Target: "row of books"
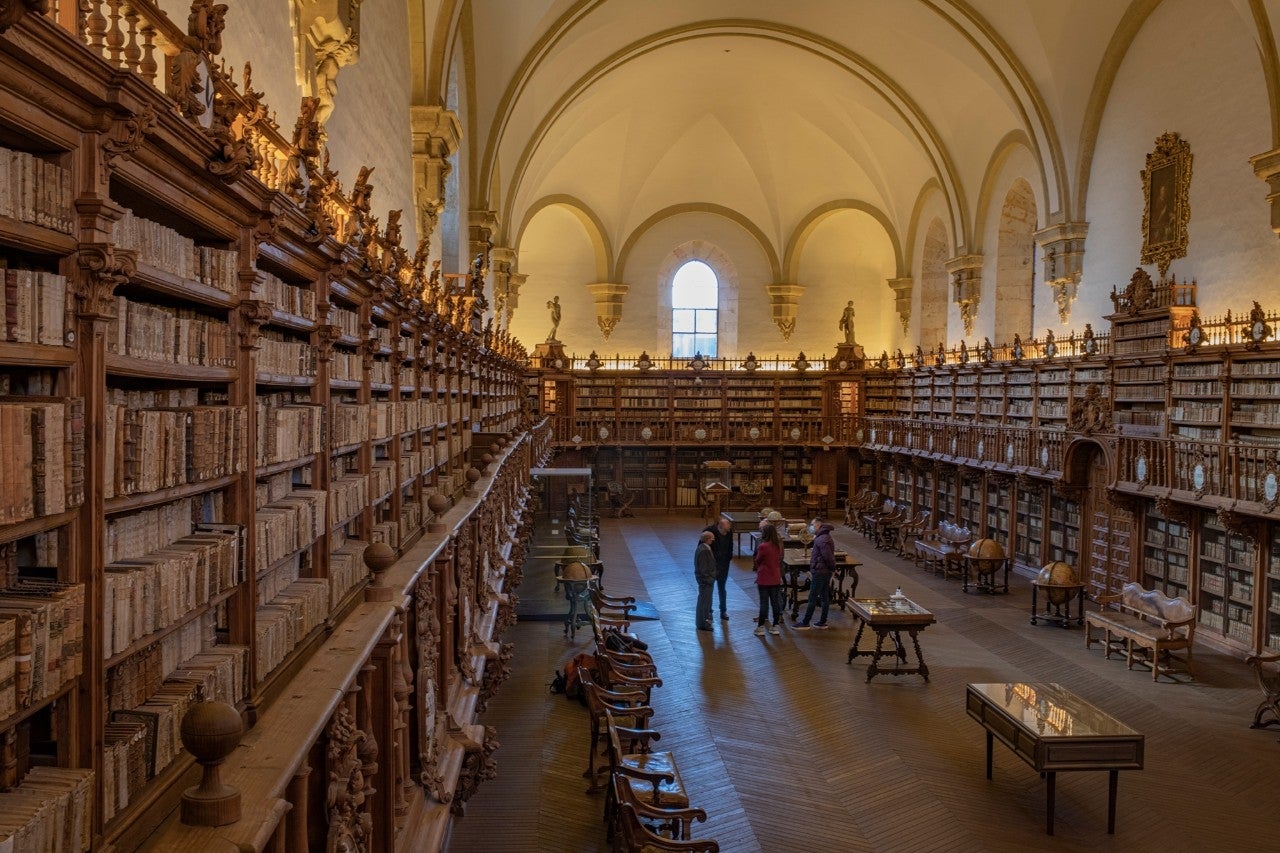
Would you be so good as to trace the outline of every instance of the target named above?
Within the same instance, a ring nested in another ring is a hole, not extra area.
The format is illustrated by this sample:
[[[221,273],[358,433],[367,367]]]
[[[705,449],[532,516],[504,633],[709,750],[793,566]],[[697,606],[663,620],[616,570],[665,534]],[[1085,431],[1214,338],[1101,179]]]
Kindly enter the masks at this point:
[[[68,234],[72,232],[75,222],[72,204],[74,195],[70,171],[54,162],[26,152],[0,147],[0,215],[35,224]]]
[[[255,528],[256,542],[254,571],[259,574],[278,561],[314,543],[325,529],[328,493],[322,490],[296,489],[284,497],[258,510],[255,515]]]
[[[18,786],[0,793],[0,853],[82,853],[89,850],[92,837],[94,790],[94,778],[92,770],[37,766],[31,768]]]
[[[235,294],[238,289],[238,251],[199,246],[176,231],[153,221],[135,215],[127,210],[123,218],[113,227],[113,242],[119,247],[136,251],[139,263],[157,268],[180,278],[196,281],[228,294]]]
[[[371,365],[370,374],[370,382],[374,385],[390,386],[397,383],[400,377],[395,365],[388,361],[382,360],[374,360]],[[412,379],[408,384],[412,385]]]
[[[117,404],[107,404],[105,414],[105,467],[108,474],[104,481],[106,497],[143,493],[240,473],[245,470],[246,444],[245,438],[246,412],[244,407],[214,405],[175,409],[141,410]]]
[[[135,642],[180,621],[208,603],[211,598],[234,586],[243,578],[241,545],[242,537],[239,527],[218,525],[224,529],[200,529],[140,558],[117,561],[106,566],[103,581],[103,658],[107,659],[124,651]]]
[[[159,689],[167,676],[188,659],[215,645],[217,640],[216,632],[217,614],[208,610],[196,618],[107,669],[106,679],[107,711],[127,710],[143,703]]]
[[[397,486],[395,464],[389,460],[379,460],[372,464],[369,475],[369,485],[372,496],[375,501],[380,500],[393,490]]]
[[[350,518],[361,511],[369,502],[370,489],[367,476],[357,473],[348,473],[330,480],[329,525],[331,527]]]
[[[259,397],[257,401],[256,436],[256,464],[259,466],[296,459],[311,454],[324,452],[323,406],[292,403],[283,405],[275,404],[273,398]]]
[[[84,410],[82,398],[51,398],[10,396],[0,398],[0,524],[9,524],[35,517],[58,514],[83,503],[84,483]]]
[[[297,552],[286,559],[277,563],[272,567],[258,576],[255,589],[257,606],[261,606],[269,603],[293,582],[302,577],[304,561],[310,565],[310,554],[305,561],[303,552]]]
[[[342,601],[354,586],[363,581],[367,574],[367,570],[362,558],[364,550],[370,543],[361,540],[349,539],[331,549],[328,578],[330,587],[330,610],[334,609]]]
[[[265,373],[290,376],[315,376],[317,371],[317,357],[315,348],[308,342],[289,337],[274,331],[265,331],[260,333],[258,341],[259,347],[256,357],[256,370],[261,373]]]
[[[39,703],[55,693],[82,672],[84,601],[84,585],[20,578],[17,582],[0,591],[0,719]]]
[[[340,329],[343,335],[363,340],[365,338],[358,312],[340,308],[332,304],[329,311],[329,324],[336,326]]]
[[[364,358],[360,353],[335,348],[332,353],[330,363],[330,380],[358,381],[363,381]]]
[[[321,578],[300,578],[286,587],[268,604],[258,607],[255,616],[255,654],[256,672],[261,679],[274,670],[307,635],[325,620],[328,614],[329,594],[329,580]]]
[[[0,320],[4,321],[0,333],[0,340],[56,346],[65,346],[73,341],[74,319],[69,314],[67,279],[56,273],[6,267],[0,258]]]
[[[44,567],[56,567],[60,565],[60,548],[58,530],[38,533],[19,542],[8,542],[0,544],[0,588],[6,587],[16,582],[23,566]]]
[[[373,525],[370,532],[370,541],[374,543],[383,543],[394,549],[398,549],[401,540],[399,522],[395,520],[386,520]]]
[[[105,531],[105,562],[109,564],[119,560],[141,556],[159,549],[172,542],[194,532],[199,505],[195,499],[187,498],[131,514],[107,517]]]
[[[188,310],[144,303],[116,296],[116,319],[108,326],[106,344],[108,352],[169,364],[221,367],[233,367],[236,362],[236,346],[228,323]]]
[[[369,408],[364,405],[349,403],[332,403],[330,407],[331,443],[335,448],[367,441],[369,434]]]
[[[315,295],[309,287],[293,285],[285,282],[273,274],[259,271],[261,283],[257,297],[281,311],[315,321],[317,317]]]

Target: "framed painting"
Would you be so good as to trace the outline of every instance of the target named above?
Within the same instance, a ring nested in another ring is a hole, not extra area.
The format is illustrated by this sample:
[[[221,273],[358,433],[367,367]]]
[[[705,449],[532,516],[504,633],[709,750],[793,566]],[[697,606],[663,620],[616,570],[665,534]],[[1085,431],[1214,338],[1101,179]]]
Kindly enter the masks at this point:
[[[1186,256],[1188,241],[1189,191],[1192,157],[1189,144],[1176,133],[1165,133],[1156,140],[1155,149],[1146,157],[1146,167],[1142,172],[1144,207],[1142,227],[1143,240],[1140,263],[1157,265],[1162,281],[1172,260]]]

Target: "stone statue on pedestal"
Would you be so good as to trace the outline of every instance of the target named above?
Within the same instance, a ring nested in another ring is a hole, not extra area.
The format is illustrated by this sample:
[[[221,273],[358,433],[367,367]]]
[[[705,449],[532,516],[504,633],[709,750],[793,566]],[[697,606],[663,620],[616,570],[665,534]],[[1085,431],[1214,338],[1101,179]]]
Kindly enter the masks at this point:
[[[855,344],[854,317],[855,313],[854,308],[853,301],[849,300],[842,314],[839,324],[839,329],[844,332],[844,344]]]
[[[547,338],[547,342],[558,342],[556,335],[561,318],[561,309],[558,296],[554,296],[552,300],[547,302],[546,307],[551,311],[551,317],[552,327]]]

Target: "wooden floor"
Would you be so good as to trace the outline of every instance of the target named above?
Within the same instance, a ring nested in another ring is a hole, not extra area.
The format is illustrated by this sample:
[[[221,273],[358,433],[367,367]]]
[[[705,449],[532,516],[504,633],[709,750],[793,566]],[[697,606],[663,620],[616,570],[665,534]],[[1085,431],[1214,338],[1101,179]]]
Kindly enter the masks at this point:
[[[935,578],[904,560],[874,550],[855,532],[839,528],[836,543],[862,560],[860,596],[890,594],[895,587],[935,613],[939,622],[920,635],[932,682],[913,676],[865,681],[865,663],[845,664],[852,636],[850,616],[834,609],[830,628],[757,639],[752,633],[757,600],[749,558],[738,558],[730,576],[729,619],[708,633],[694,631],[692,553],[701,524],[694,516],[644,515],[603,524],[602,536],[608,593],[644,597],[656,603],[661,620],[634,625],[657,661],[664,685],[653,693],[661,748],[674,751],[692,802],[710,814],[697,835],[718,839],[722,851],[980,851],[1027,850],[1219,851],[1275,849],[1280,831],[1280,746],[1275,732],[1248,729],[1259,694],[1243,663],[1202,646],[1196,650],[1197,681],[1175,685],[1084,648],[1081,630],[1028,624],[1030,591],[1023,579],[1007,597],[964,596],[958,582]],[[523,622],[506,637],[517,644],[513,673],[481,721],[498,728],[498,777],[484,784],[454,824],[449,851],[605,851],[601,795],[585,792],[586,709],[546,690],[553,671],[591,643],[589,630],[570,643],[556,622]],[[1146,735],[1146,768],[1120,774],[1117,834],[1106,835],[1107,779],[1105,772],[1059,774],[1055,837],[1044,835],[1044,782],[998,743],[993,781],[984,780],[984,732],[963,710],[966,682],[1058,681]]]

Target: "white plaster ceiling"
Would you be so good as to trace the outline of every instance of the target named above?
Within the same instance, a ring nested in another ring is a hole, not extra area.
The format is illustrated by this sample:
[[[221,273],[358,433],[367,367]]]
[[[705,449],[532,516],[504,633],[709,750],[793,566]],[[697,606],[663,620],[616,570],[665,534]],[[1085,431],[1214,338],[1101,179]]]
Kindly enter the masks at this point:
[[[472,54],[471,149],[481,158],[473,170],[473,194],[501,215],[505,238],[513,241],[531,206],[552,195],[578,198],[605,227],[615,250],[647,217],[673,206],[701,204],[729,207],[754,222],[781,255],[788,235],[814,208],[836,199],[854,199],[880,209],[903,239],[917,198],[928,180],[938,181],[952,205],[953,241],[964,242],[992,156],[1011,134],[1030,145],[1048,166],[1037,192],[1052,217],[1071,199],[1087,109],[1100,63],[1129,4],[1114,0],[569,0],[472,0],[465,49]]]

